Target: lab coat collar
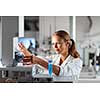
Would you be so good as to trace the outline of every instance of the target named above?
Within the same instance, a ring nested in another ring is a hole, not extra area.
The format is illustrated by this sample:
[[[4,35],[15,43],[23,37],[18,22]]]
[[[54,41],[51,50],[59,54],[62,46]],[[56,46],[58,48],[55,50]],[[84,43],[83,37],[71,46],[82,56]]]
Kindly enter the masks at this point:
[[[73,58],[70,54],[66,59],[61,65],[62,66],[63,66],[70,62],[70,60],[71,62]]]
[[[70,54],[60,66],[64,66],[71,61],[72,61],[73,58]],[[55,60],[54,58],[53,62],[55,65],[59,65],[60,60],[61,56],[62,55],[57,54],[59,55],[56,55]]]

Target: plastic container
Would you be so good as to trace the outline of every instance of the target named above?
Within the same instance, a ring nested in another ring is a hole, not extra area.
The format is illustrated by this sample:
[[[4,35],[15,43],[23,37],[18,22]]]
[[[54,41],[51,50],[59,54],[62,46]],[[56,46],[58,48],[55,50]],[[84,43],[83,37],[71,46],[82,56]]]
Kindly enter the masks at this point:
[[[48,60],[48,71],[50,76],[52,76],[52,60],[50,60],[52,59]]]

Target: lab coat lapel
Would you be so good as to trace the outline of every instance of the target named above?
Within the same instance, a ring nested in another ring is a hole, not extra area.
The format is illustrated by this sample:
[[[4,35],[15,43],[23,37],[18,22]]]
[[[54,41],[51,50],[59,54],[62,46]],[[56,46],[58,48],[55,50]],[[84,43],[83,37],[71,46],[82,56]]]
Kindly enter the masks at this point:
[[[72,61],[73,58],[70,54],[66,59],[61,65],[61,66],[65,67],[64,66]]]

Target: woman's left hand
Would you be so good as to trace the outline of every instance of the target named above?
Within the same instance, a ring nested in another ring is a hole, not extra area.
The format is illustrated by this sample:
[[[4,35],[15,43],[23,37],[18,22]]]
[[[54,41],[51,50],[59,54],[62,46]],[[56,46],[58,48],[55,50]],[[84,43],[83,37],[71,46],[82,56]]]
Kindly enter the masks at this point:
[[[25,56],[32,56],[32,54],[27,50],[23,44],[24,43],[19,43],[18,45],[20,50],[23,54]]]

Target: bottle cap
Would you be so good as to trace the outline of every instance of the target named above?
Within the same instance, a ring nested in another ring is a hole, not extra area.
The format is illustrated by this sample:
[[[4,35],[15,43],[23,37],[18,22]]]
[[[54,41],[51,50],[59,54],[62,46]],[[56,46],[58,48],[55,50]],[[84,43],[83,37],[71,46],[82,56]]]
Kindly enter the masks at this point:
[[[47,61],[50,63],[53,61],[50,59]]]

